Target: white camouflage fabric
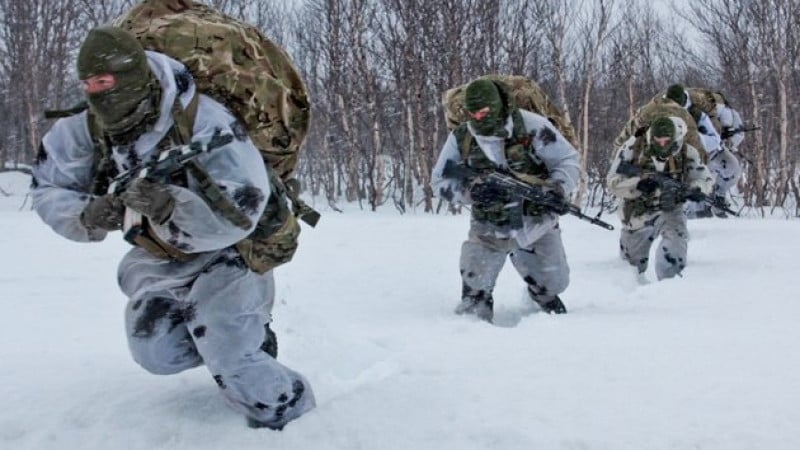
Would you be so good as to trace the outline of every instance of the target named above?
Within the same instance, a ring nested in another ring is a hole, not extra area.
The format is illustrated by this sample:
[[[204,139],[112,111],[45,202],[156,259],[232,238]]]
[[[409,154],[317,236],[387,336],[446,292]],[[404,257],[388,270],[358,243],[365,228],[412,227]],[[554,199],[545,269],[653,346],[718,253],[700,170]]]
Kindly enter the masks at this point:
[[[551,212],[535,216],[523,216],[522,228],[517,229],[471,220],[469,236],[462,246],[460,266],[465,292],[478,292],[491,293],[500,270],[504,265],[506,257],[510,255],[512,263],[540,304],[545,303],[565,290],[569,283],[569,270],[558,225],[558,216]],[[547,181],[560,185],[568,197],[575,189],[579,178],[579,157],[577,151],[544,116],[520,109],[525,129],[532,138],[533,153],[529,153],[528,157],[545,165],[549,174]],[[450,133],[440,153],[432,173],[432,184],[434,191],[439,195],[451,197],[453,202],[470,205],[472,201],[469,196],[469,188],[456,179],[444,178],[442,174],[447,160],[461,162],[461,151],[454,134]],[[507,168],[504,139],[477,135],[468,128],[487,158],[500,168]],[[512,133],[512,122],[509,117],[507,131]]]
[[[277,429],[315,406],[315,400],[310,386],[304,377],[282,365],[260,349],[265,337],[264,325],[269,322],[274,294],[272,272],[259,275],[249,270],[232,246],[250,233],[264,210],[270,193],[267,173],[260,154],[234,118],[223,106],[201,94],[191,140],[207,142],[215,132],[234,135],[235,139],[228,144],[196,159],[240,210],[251,219],[252,228],[244,229],[231,223],[208,205],[197,192],[197,184],[190,176],[186,187],[169,184],[168,188],[175,201],[174,212],[162,225],[150,225],[161,239],[186,253],[195,254],[196,258],[187,263],[160,259],[135,246],[127,253],[117,269],[120,288],[129,298],[126,314],[127,335],[133,358],[148,371],[159,374],[174,373],[204,364],[210,372],[229,404],[249,418]],[[33,172],[34,186],[32,192],[34,207],[43,220],[59,234],[74,241],[89,242],[105,240],[107,232],[86,229],[78,218],[89,201],[95,150],[87,126],[87,113],[83,112],[56,122],[43,139],[42,150]],[[157,123],[129,146],[112,148],[114,160],[120,172],[152,157],[158,144],[173,125],[171,110],[176,94],[185,108],[196,91],[190,75],[180,91],[175,79],[186,81],[188,72],[180,63],[162,54],[147,51],[149,65],[162,86],[161,113]]]
[[[648,267],[650,250],[653,245],[657,245],[655,266],[657,278],[661,279],[673,277],[682,271],[687,263],[688,232],[686,226],[686,216],[680,203],[672,210],[664,211],[656,207],[642,212],[634,212],[630,217],[626,217],[627,203],[636,201],[645,195],[635,187],[643,177],[618,174],[618,167],[623,162],[639,165],[642,156],[636,149],[637,137],[631,137],[617,150],[607,175],[607,184],[609,189],[621,202],[618,212],[623,225],[620,238],[620,256],[643,273]],[[681,118],[671,117],[679,131],[675,139],[683,144],[684,165],[680,181],[692,188],[696,187],[706,194],[710,193],[713,185],[713,177],[704,164],[697,149],[683,142],[687,127]],[[651,158],[653,166],[660,172],[667,172],[668,163]],[[660,189],[653,194],[657,198],[660,193]],[[649,144],[650,135],[648,131],[646,138]],[[660,236],[661,241],[655,244]]]
[[[742,172],[741,163],[736,155],[739,146],[744,138],[744,133],[736,133],[726,139],[722,140],[718,150],[708,154],[707,167],[714,176],[715,180],[713,191],[714,196],[724,199],[733,187],[737,184]],[[744,126],[742,119],[738,111],[723,103],[716,103],[714,107],[716,120],[719,122],[720,130],[731,129],[738,129]],[[686,209],[690,218],[697,217],[700,212],[708,210],[708,206],[688,201]],[[715,214],[722,214],[718,210]]]

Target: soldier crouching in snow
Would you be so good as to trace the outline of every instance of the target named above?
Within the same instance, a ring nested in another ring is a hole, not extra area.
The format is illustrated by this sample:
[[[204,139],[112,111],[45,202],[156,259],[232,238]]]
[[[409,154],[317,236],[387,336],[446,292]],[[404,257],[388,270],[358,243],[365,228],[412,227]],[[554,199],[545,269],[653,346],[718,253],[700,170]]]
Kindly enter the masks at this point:
[[[711,174],[703,163],[698,150],[684,142],[687,126],[681,118],[668,116],[661,116],[652,121],[647,131],[641,130],[626,140],[617,151],[607,176],[608,189],[621,200],[619,212],[623,226],[620,241],[621,257],[637,268],[640,275],[647,269],[651,247],[660,235],[662,241],[657,245],[655,270],[659,280],[679,275],[687,263],[687,245],[688,241],[687,220],[683,206],[687,200],[702,201],[711,190],[714,182]]]
[[[537,204],[513,198],[508,191],[485,182],[485,176],[496,171],[502,171],[530,184],[540,185],[546,194],[562,201],[575,188],[579,172],[577,151],[545,117],[516,107],[510,101],[506,86],[498,81],[479,79],[467,85],[463,106],[470,117],[448,136],[433,170],[432,181],[435,191],[449,200],[471,205],[471,223],[468,240],[462,244],[460,267],[463,284],[461,302],[455,310],[456,314],[474,314],[490,323],[493,319],[493,288],[507,256],[526,283],[530,298],[548,313],[566,313],[566,309],[559,296],[569,285],[569,270],[558,224],[558,214]],[[475,175],[460,179],[446,174],[448,162],[461,164]]]
[[[118,268],[119,287],[129,298],[125,316],[129,347],[135,361],[154,374],[172,374],[205,364],[231,407],[248,417],[248,424],[278,429],[314,407],[315,401],[310,385],[303,376],[276,361],[266,350],[271,346],[265,324],[269,322],[274,295],[273,271],[260,274],[249,269],[234,245],[252,232],[271,196],[268,175],[260,153],[225,107],[197,91],[193,78],[181,63],[161,53],[145,52],[132,35],[118,28],[102,27],[91,30],[78,53],[77,70],[84,87],[89,110],[58,120],[44,138],[33,174],[33,206],[42,219],[59,234],[74,241],[88,242],[103,241],[109,232],[123,229],[123,218],[137,213],[144,217],[133,238],[137,245],[126,254]],[[230,136],[224,145],[196,157],[192,170],[182,169],[163,182],[138,177],[121,193],[106,193],[110,178],[152,160],[178,144],[208,143],[221,136]]]

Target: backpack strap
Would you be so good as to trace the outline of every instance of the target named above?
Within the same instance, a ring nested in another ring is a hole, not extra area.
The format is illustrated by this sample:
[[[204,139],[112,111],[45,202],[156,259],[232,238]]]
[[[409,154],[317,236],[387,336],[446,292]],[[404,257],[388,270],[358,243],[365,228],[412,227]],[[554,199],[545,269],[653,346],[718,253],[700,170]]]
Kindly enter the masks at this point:
[[[533,140],[530,134],[525,127],[524,121],[521,113],[517,107],[511,113],[513,127],[512,131],[512,135],[507,141],[506,146],[517,144],[533,153],[537,150],[533,147]],[[545,178],[520,172],[510,169],[510,170],[516,177],[525,182],[532,185],[546,185]],[[549,172],[545,166],[545,177],[547,177]]]
[[[239,210],[216,184],[207,171],[194,160],[190,160],[186,167],[188,171],[198,182],[200,189],[199,193],[206,203],[239,228],[246,229],[252,227],[252,222],[248,216]],[[172,115],[180,144],[187,145],[191,143],[194,125],[198,109],[199,95],[195,93],[186,109],[182,108],[180,100],[177,95],[172,107]]]

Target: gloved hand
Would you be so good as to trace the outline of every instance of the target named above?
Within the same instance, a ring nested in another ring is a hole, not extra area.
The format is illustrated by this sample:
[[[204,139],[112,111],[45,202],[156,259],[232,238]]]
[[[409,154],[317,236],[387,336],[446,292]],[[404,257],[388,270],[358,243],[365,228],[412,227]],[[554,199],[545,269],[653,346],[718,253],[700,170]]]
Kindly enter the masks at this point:
[[[675,189],[663,189],[659,197],[659,201],[660,207],[662,211],[669,211],[675,209],[680,201],[678,193]]]
[[[636,189],[643,193],[647,195],[652,194],[655,190],[659,188],[659,183],[655,179],[649,178],[643,178],[639,180],[636,186]]]
[[[730,138],[736,134],[736,129],[733,127],[723,127],[722,132],[721,131],[720,136],[722,140],[725,140]]]
[[[79,219],[83,227],[101,229],[108,231],[120,230],[122,227],[125,207],[120,198],[113,194],[107,194],[102,196],[93,198],[87,205],[82,212]]]
[[[699,187],[695,187],[691,189],[685,194],[685,198],[692,201],[697,202],[703,201],[705,198],[705,194],[701,191]]]
[[[128,187],[120,196],[125,206],[146,216],[153,222],[157,224],[162,224],[169,218],[175,206],[175,201],[165,185],[159,184],[143,178],[140,178],[133,181]]]
[[[507,191],[500,187],[484,182],[475,182],[470,189],[470,196],[472,201],[480,203],[488,203],[497,201],[501,201],[505,202],[507,199]]]
[[[566,198],[563,188],[560,183],[547,183],[543,188],[547,197],[547,203],[551,211],[563,216],[569,212],[569,202]]]

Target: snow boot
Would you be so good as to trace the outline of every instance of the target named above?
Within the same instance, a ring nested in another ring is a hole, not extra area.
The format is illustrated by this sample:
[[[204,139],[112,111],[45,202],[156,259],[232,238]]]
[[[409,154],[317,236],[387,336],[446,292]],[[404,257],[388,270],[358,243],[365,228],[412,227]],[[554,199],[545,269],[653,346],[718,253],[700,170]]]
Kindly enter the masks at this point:
[[[529,286],[528,289],[528,293],[531,299],[545,312],[549,314],[563,314],[567,313],[566,308],[559,296],[534,294]]]
[[[483,320],[491,323],[493,319],[493,299],[491,295],[478,295],[476,296],[467,296],[463,297],[461,303],[455,308],[455,313],[459,315],[472,314]]]

